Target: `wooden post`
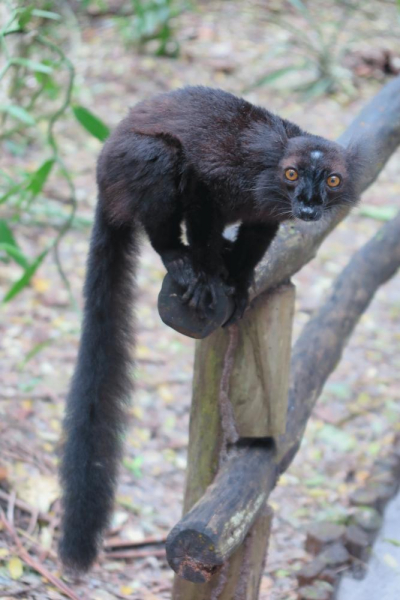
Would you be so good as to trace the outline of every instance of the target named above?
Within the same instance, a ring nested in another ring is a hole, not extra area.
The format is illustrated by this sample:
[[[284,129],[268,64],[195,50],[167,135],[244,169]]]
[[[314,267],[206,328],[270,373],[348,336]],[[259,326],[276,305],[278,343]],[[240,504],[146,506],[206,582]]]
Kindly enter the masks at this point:
[[[173,596],[175,600],[256,600],[264,562],[272,515],[266,508],[266,483],[261,476],[271,450],[272,440],[285,432],[290,360],[291,338],[295,294],[293,284],[285,284],[270,292],[260,295],[253,303],[238,328],[219,329],[196,346],[186,489],[184,507],[185,514],[196,504],[196,526],[183,520],[172,531],[167,542],[167,557],[173,569],[191,581],[207,581],[199,584],[176,577]],[[198,565],[208,563],[203,554],[209,553],[209,567],[197,569],[196,546],[201,557]],[[206,499],[202,501],[203,494],[213,481],[219,469],[217,480],[207,491]],[[245,500],[247,495],[252,498],[253,502]]]

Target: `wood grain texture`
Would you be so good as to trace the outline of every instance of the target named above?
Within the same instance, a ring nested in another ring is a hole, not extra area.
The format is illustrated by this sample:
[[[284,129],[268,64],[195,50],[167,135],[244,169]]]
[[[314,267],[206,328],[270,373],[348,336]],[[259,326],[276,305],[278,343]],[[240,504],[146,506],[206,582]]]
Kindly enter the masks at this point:
[[[243,438],[253,438],[274,437],[285,433],[289,378],[289,370],[291,351],[291,337],[294,312],[295,289],[292,284],[286,284],[269,293],[262,294],[247,312],[240,325],[237,357],[231,378],[231,391],[230,395],[239,436]]]

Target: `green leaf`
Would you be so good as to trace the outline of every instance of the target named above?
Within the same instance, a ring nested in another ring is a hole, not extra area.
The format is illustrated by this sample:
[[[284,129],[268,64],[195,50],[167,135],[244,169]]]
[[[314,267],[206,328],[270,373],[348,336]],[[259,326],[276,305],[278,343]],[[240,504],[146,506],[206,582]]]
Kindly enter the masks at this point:
[[[15,283],[12,286],[3,299],[3,304],[9,301],[13,298],[19,293],[29,284],[31,279],[41,264],[48,253],[50,249],[47,249],[41,253],[32,264],[27,267],[22,277]]]
[[[270,72],[256,81],[251,87],[253,89],[257,87],[260,87],[264,85],[270,84],[281,78],[290,72],[297,71],[301,69],[298,65],[294,66],[295,65],[291,66],[280,68]]]
[[[19,557],[15,556],[13,556],[8,562],[8,570],[12,579],[17,580],[21,578],[23,574],[23,564]]]
[[[23,189],[24,189],[24,183],[20,183],[13,186],[4,194],[4,195],[0,197],[0,205],[8,200],[9,198],[17,193]]]
[[[326,478],[325,476],[320,474],[321,475],[315,475],[315,476],[304,480],[304,484],[308,487],[322,487],[326,485]]]
[[[344,430],[329,424],[325,424],[318,432],[317,437],[324,443],[334,448],[340,452],[348,452],[353,451],[357,444],[355,437],[345,431]]]
[[[302,0],[289,0],[289,2],[295,9],[300,14],[304,17],[313,28],[315,30],[317,30],[317,25],[314,21],[312,14],[307,5],[302,2]]]
[[[21,370],[25,367],[28,362],[38,354],[45,348],[50,345],[54,342],[54,338],[49,338],[45,340],[36,344],[35,345],[26,355],[23,360],[19,363],[18,368]]]
[[[12,63],[18,65],[23,66],[30,70],[50,74],[53,70],[51,66],[38,62],[29,59],[17,57],[12,59]]]
[[[309,13],[309,11],[308,9],[301,0],[289,0],[289,3],[299,12],[305,15]]]
[[[345,399],[349,398],[352,392],[351,388],[348,384],[339,382],[328,382],[325,387],[326,391],[334,395],[338,398]]]
[[[0,111],[8,113],[11,116],[15,118],[28,125],[35,125],[36,122],[32,115],[31,115],[23,108],[19,106],[15,105],[0,105]]]
[[[38,82],[43,88],[46,93],[51,99],[56,99],[60,91],[60,85],[48,74],[43,73],[35,72],[35,77]]]
[[[42,189],[50,173],[55,162],[55,159],[49,159],[42,164],[36,172],[32,175],[29,183],[26,189],[31,192],[34,198]]]
[[[79,123],[90,133],[95,137],[101,141],[105,141],[109,135],[110,132],[108,127],[97,117],[87,109],[81,106],[73,105],[73,111],[75,116]]]
[[[384,539],[384,543],[385,542],[389,543],[397,547],[400,547],[400,542],[399,540],[387,538],[388,539]],[[399,1],[400,3],[400,0]]]
[[[11,244],[4,243],[0,243],[0,253],[5,252],[9,257],[13,258],[15,262],[25,269],[29,267],[29,263],[27,258],[19,247]]]
[[[322,95],[329,90],[332,85],[332,81],[324,78],[320,80],[319,79],[311,82],[303,87],[298,89],[298,91],[302,91],[306,100],[310,100],[317,97]]]
[[[18,22],[19,28],[24,29],[31,19],[34,7],[31,5],[26,8],[21,10],[18,17]]]
[[[60,20],[61,18],[62,17],[58,14],[54,12],[45,10],[38,9],[34,9],[32,12],[33,15],[37,17],[45,18],[55,20]]]
[[[25,269],[27,268],[29,264],[27,258],[19,247],[15,239],[12,231],[5,220],[0,220],[0,252],[5,252],[9,256],[14,259],[17,263]]]
[[[360,208],[359,213],[363,216],[374,219],[380,221],[388,221],[392,219],[397,214],[397,209],[393,206],[364,206]]]
[[[144,475],[143,474],[141,468],[145,459],[141,456],[137,456],[136,458],[130,459],[127,458],[123,460],[123,463],[126,468],[131,472],[132,472],[135,477],[140,478]]]
[[[0,219],[0,243],[12,245],[13,246],[18,247],[11,229],[10,228],[7,223],[4,219]]]

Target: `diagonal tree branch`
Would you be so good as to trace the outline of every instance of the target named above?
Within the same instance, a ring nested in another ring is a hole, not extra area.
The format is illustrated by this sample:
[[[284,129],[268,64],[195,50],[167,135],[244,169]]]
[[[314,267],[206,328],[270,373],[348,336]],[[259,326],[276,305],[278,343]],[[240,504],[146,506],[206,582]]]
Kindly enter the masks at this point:
[[[291,379],[286,434],[279,440],[278,455],[288,457],[295,451],[296,440],[300,442],[309,417],[327,379],[339,362],[343,351],[352,332],[373,298],[379,287],[393,277],[400,267],[400,211],[397,216],[380,229],[376,235],[362,248],[354,254],[347,266],[337,278],[328,297],[320,308],[304,327],[302,332],[293,349],[291,364]]]

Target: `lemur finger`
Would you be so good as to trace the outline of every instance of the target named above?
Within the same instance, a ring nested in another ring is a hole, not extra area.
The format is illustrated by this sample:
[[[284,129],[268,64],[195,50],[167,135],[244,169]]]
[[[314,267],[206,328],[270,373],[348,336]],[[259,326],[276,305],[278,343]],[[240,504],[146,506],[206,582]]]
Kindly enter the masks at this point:
[[[200,282],[198,277],[194,278],[192,278],[190,283],[187,286],[187,288],[185,292],[182,296],[182,303],[186,304],[190,302]]]

